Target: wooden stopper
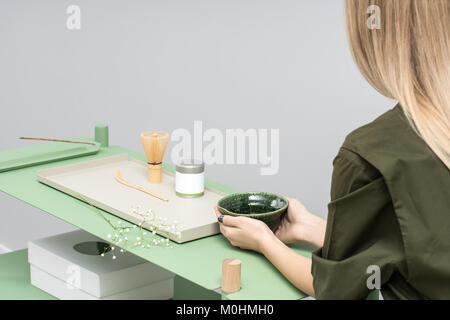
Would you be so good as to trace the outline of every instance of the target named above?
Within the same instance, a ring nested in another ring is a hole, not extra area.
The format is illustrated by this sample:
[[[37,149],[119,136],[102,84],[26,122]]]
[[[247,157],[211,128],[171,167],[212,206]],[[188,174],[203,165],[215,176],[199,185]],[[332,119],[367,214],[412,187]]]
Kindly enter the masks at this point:
[[[162,179],[162,165],[150,165],[149,163],[148,168],[148,174],[149,182],[154,184],[158,184],[161,183]]]
[[[229,258],[223,260],[222,265],[222,291],[226,293],[231,293],[239,291],[241,286],[241,261],[238,259]]]

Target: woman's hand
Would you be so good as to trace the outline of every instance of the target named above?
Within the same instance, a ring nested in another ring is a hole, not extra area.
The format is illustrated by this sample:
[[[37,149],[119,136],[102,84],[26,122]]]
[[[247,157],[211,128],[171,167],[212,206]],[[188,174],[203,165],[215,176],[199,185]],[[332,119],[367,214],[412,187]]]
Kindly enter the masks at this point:
[[[232,245],[242,249],[255,251],[260,253],[264,253],[264,250],[271,241],[278,241],[278,240],[273,233],[264,222],[258,220],[245,217],[235,217],[227,215],[223,215],[216,206],[215,210],[217,217],[223,216],[222,218],[222,223],[219,223],[221,232],[229,241]]]
[[[275,234],[282,242],[287,243],[299,242],[301,241],[310,243],[318,247],[322,247],[324,241],[326,225],[326,220],[312,214],[307,209],[301,202],[296,199],[288,198],[289,204],[286,214],[282,220],[280,225],[275,232]]]
[[[302,291],[314,297],[313,279],[311,272],[311,259],[298,254],[281,242],[272,232],[265,223],[259,220],[243,217],[235,217],[227,215],[223,215],[216,206],[215,210],[219,221],[221,233],[229,240],[232,245],[248,250],[252,250],[261,253],[295,286]],[[289,199],[290,215],[293,219],[290,221],[295,221],[292,226],[297,225],[299,222],[298,218],[303,216],[293,199]],[[284,222],[284,230],[288,229],[288,224]]]

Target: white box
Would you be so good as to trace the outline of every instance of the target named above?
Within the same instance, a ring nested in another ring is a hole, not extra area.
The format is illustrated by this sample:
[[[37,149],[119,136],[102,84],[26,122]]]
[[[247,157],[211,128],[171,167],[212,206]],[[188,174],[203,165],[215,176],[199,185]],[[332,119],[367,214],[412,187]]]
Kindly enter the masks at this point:
[[[156,282],[146,286],[101,298],[93,296],[82,290],[72,286],[65,282],[47,273],[32,265],[30,266],[31,284],[50,294],[59,299],[66,300],[146,300],[166,300],[173,297],[173,279],[170,279]]]
[[[118,259],[113,260],[111,251],[104,256],[83,254],[75,250],[74,246],[81,243],[94,242],[106,243],[104,241],[82,230],[75,231],[37,240],[28,242],[28,260],[34,273],[36,283],[42,283],[41,279],[47,279],[46,275],[39,272],[40,270],[64,284],[68,283],[96,298],[108,297],[132,290],[163,282],[173,286],[174,274],[128,252],[120,253],[117,247],[114,252]]]

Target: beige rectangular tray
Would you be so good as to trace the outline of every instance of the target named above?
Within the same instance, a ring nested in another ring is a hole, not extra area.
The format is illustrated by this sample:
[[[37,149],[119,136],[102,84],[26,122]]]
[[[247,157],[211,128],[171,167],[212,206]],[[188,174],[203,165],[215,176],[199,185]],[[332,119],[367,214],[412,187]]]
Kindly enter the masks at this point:
[[[167,225],[176,224],[177,230],[157,230],[157,233],[179,243],[188,241],[219,233],[219,228],[213,208],[224,194],[218,191],[206,188],[204,196],[192,199],[179,198],[175,193],[175,176],[163,171],[162,184],[149,184],[147,177],[147,164],[131,158],[125,154],[96,160],[87,161],[65,166],[38,171],[38,180],[43,183],[84,201],[135,224],[139,224],[143,221],[142,217],[133,212],[133,207],[139,206],[144,211],[150,209],[159,218],[166,219]],[[115,174],[119,169],[123,179],[132,184],[141,187],[169,199],[168,203],[142,192],[123,185],[116,181]],[[146,222],[142,227],[149,229],[154,225],[150,222]]]

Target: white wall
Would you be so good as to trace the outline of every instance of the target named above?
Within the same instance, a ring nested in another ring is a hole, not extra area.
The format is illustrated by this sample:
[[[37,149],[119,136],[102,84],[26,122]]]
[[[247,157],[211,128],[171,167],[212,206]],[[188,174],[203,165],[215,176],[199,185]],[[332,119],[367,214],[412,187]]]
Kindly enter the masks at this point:
[[[0,106],[2,113],[0,131],[0,149],[23,146],[27,143],[16,140],[21,135],[65,138],[92,135],[95,122],[107,122],[110,126],[110,143],[141,151],[139,133],[145,130],[156,129],[171,131],[177,128],[192,129],[194,120],[202,120],[205,128],[264,128],[280,128],[280,174],[262,177],[257,166],[226,166],[216,165],[208,167],[208,177],[242,190],[265,190],[300,198],[313,212],[326,217],[333,158],[347,133],[392,107],[394,103],[380,96],[366,84],[353,64],[346,44],[342,2],[334,0],[259,0],[195,0],[135,1],[101,0],[42,1],[2,0],[0,6]],[[2,222],[21,216],[28,219],[37,214],[35,210],[2,196],[0,200]],[[82,11],[82,28],[78,31],[66,30],[66,9],[69,4],[78,4]],[[49,223],[40,215],[31,228],[47,233],[62,230],[68,226]],[[0,223],[0,243],[8,239],[6,224]],[[14,246],[22,243],[28,232],[24,230]]]

